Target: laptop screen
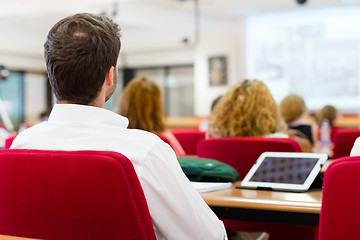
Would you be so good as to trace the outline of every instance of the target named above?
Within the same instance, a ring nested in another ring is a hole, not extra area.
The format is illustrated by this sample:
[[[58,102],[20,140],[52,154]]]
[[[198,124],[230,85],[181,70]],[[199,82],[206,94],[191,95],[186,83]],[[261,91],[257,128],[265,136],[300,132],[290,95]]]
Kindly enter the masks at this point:
[[[266,157],[262,163],[254,174],[250,179],[250,181],[261,182],[285,183],[294,184],[300,184],[304,183],[307,178],[317,162],[319,158],[304,158],[298,157],[294,158],[280,157]]]
[[[320,171],[321,168],[327,159],[327,154],[317,153],[273,152],[263,152],[257,160],[247,174],[241,183],[241,188],[264,189],[273,190],[296,191],[296,192],[309,190],[308,189]]]

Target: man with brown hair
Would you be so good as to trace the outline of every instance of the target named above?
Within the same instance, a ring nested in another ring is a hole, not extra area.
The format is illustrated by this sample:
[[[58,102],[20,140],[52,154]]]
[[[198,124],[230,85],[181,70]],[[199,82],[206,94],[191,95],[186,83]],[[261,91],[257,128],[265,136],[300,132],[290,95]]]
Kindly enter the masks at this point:
[[[58,103],[53,108],[48,121],[41,123],[22,132],[16,138],[10,148],[54,150],[93,150],[116,151],[122,153],[132,161],[147,200],[157,239],[227,239],[223,224],[210,209],[192,186],[180,168],[173,150],[155,135],[151,133],[135,129],[127,129],[129,119],[104,109],[105,103],[113,93],[116,85],[117,61],[120,49],[120,38],[118,26],[106,17],[83,13],[68,17],[58,22],[49,32],[45,45],[45,56],[50,82]]]

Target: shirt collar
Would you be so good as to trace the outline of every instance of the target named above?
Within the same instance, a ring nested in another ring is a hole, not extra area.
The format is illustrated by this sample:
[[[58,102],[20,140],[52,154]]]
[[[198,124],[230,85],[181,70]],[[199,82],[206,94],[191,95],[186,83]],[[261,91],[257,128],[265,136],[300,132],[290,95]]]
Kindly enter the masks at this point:
[[[71,123],[98,123],[114,125],[118,127],[122,127],[127,128],[129,122],[127,118],[108,110],[102,108],[85,105],[71,104],[55,104],[50,114],[48,122]]]

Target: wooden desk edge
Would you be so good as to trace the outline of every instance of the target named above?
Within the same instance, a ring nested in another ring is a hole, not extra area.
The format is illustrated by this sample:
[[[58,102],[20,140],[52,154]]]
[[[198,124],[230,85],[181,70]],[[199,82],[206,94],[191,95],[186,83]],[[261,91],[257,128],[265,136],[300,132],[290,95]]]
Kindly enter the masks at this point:
[[[275,211],[292,212],[311,213],[320,214],[321,208],[321,203],[310,203],[298,202],[300,203],[290,202],[292,203],[287,205],[285,201],[277,201],[273,200],[265,201],[267,200],[241,199],[236,199],[236,201],[233,199],[224,197],[220,198],[221,197],[202,195],[205,202],[210,206],[220,207],[239,208],[253,209],[262,210]]]
[[[0,233],[0,240],[41,240],[39,239],[30,238],[22,237],[13,236],[5,235],[1,235]]]
[[[262,210],[275,211],[292,212],[307,213],[311,213],[320,214],[321,208],[321,195],[319,202],[313,201],[314,202],[296,201],[287,200],[286,198],[282,199],[260,198],[238,197],[232,195],[237,191],[260,191],[258,190],[247,190],[235,189],[235,186],[239,185],[239,182],[236,182],[231,189],[228,189],[200,194],[206,203],[210,206],[218,207],[241,208]],[[288,193],[291,194],[315,194],[319,196],[320,192],[308,192],[304,193]]]

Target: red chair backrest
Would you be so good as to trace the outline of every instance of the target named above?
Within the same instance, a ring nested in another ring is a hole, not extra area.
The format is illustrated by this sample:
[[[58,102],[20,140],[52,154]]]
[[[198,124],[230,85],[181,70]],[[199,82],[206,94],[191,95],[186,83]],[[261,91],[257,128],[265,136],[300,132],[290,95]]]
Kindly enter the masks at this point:
[[[172,130],[173,135],[175,136],[183,148],[186,154],[189,155],[196,155],[197,153],[197,144],[200,140],[205,139],[205,133],[204,131],[200,131],[197,129],[176,129]]]
[[[331,126],[330,129],[330,134],[331,142],[334,143],[335,138],[338,131],[342,129],[343,129],[345,128],[335,126]],[[318,140],[321,140],[321,126],[318,126],[317,133]]]
[[[330,136],[331,134],[330,138],[331,136],[331,142],[334,143],[335,139],[336,136],[338,131],[343,129],[345,129],[341,127],[331,126],[330,131],[331,129]],[[320,138],[321,137],[317,138],[320,139]],[[320,133],[320,130],[319,131]]]
[[[116,152],[94,151],[71,151],[17,150],[0,150],[0,234],[51,240],[70,239],[155,239],[155,236],[148,207],[140,184],[132,164],[126,157]]]
[[[349,156],[352,148],[356,139],[360,136],[360,129],[356,128],[356,129],[338,129],[334,138],[333,149],[333,154],[332,158],[335,159],[346,156]]]
[[[5,142],[4,149],[9,149],[12,144],[13,141],[18,134],[19,133],[16,133],[9,136],[9,137],[5,139]]]
[[[319,240],[325,240],[354,239],[359,239],[360,211],[359,203],[360,195],[358,188],[360,184],[359,171],[360,173],[360,157],[346,157],[338,159],[331,163],[327,169],[324,176],[323,187],[322,206],[320,215],[319,234]]]
[[[166,143],[170,145],[170,140],[165,136],[161,134],[156,134],[158,137]]]
[[[255,162],[262,153],[267,151],[274,152],[302,152],[300,145],[296,141],[291,138],[276,138],[254,137],[239,137],[237,138],[220,138],[206,139],[202,140],[198,143],[197,150],[198,157],[214,159],[228,164],[237,170],[242,180],[246,175]]]

